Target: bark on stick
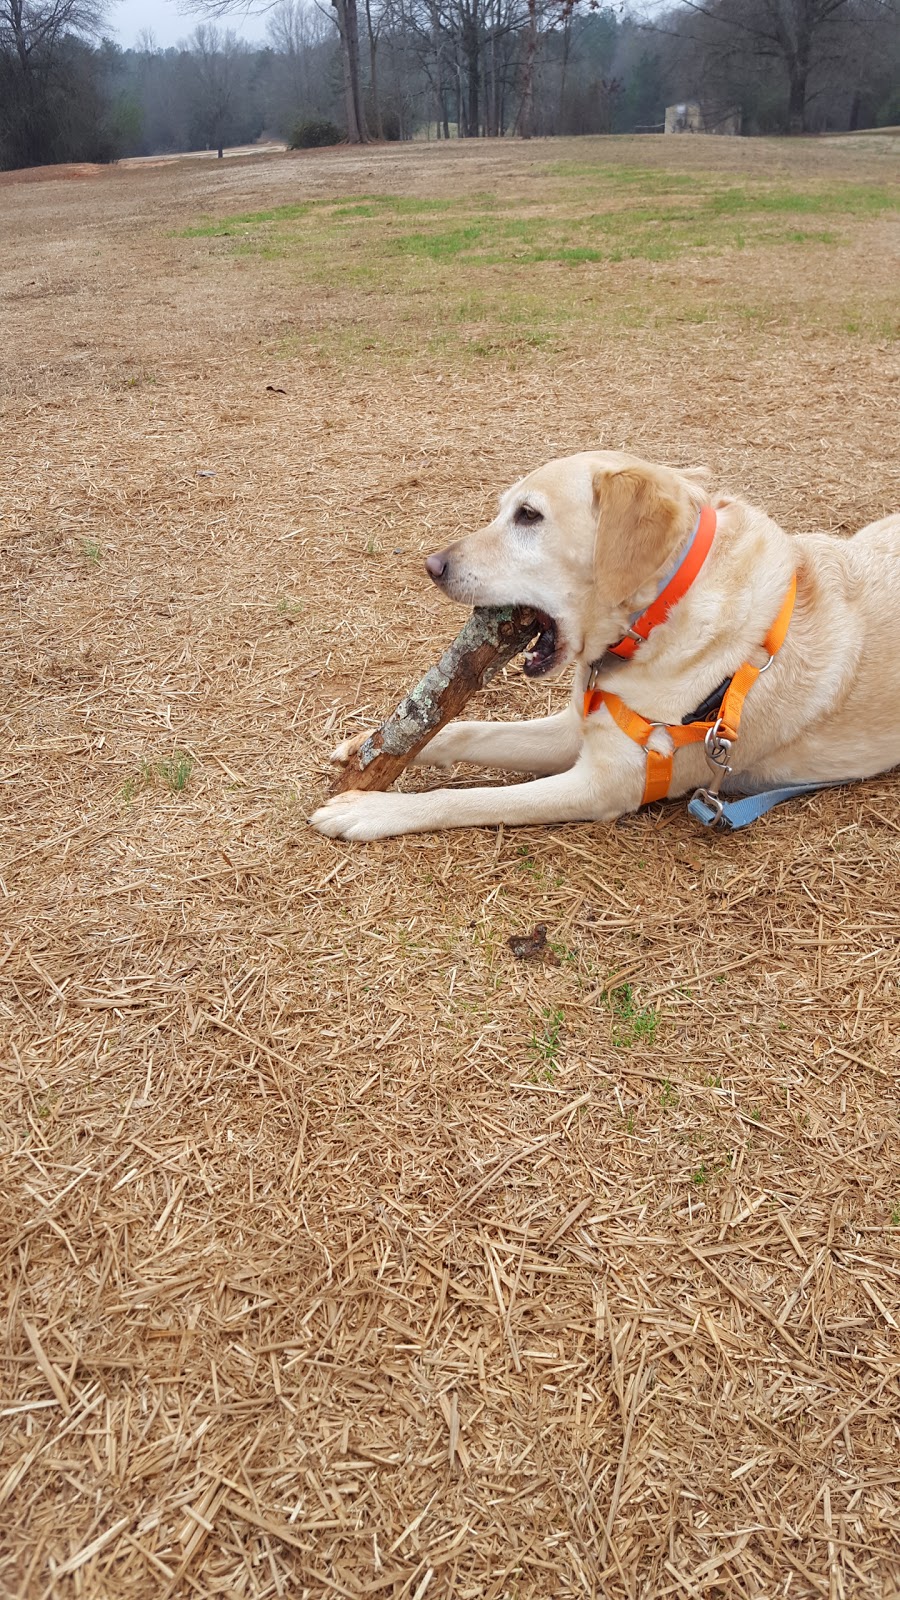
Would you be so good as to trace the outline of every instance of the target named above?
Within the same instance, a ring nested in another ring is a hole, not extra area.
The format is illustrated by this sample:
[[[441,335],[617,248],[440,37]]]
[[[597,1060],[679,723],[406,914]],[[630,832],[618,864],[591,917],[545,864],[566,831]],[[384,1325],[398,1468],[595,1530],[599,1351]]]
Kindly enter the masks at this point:
[[[522,651],[541,631],[533,611],[523,608],[476,608],[451,646],[383,723],[350,758],[334,782],[332,792],[387,789],[438,730],[458,714],[489,677]]]

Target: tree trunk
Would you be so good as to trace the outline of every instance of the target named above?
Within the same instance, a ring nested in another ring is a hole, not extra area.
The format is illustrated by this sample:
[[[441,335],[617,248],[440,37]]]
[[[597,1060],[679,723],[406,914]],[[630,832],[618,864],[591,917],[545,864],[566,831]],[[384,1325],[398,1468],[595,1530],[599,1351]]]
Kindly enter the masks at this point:
[[[17,0],[10,9],[10,21],[21,71],[22,99],[22,128],[18,135],[19,154],[12,163],[27,166],[41,164],[42,154],[40,132],[40,118],[38,110],[34,65],[25,30],[22,5]]]
[[[430,15],[436,75],[435,92],[437,116],[437,136],[449,140],[449,125],[447,105],[447,90],[444,41],[442,35],[440,11],[436,0],[430,0]]]
[[[571,33],[571,8],[567,8],[564,20],[563,43],[563,50],[561,70],[557,134],[562,134],[564,126],[564,102]]]
[[[790,135],[798,135],[806,132],[806,96],[808,69],[804,69],[795,61],[790,64],[790,79],[788,117],[788,127]]]
[[[442,106],[444,93],[443,84],[442,56],[440,42],[439,25],[436,20],[434,8],[432,8],[433,45],[435,66],[435,79],[431,79],[433,87],[436,124],[436,137],[439,142],[442,135],[441,125],[442,119]]]
[[[521,138],[528,139],[532,136],[533,108],[534,72],[538,38],[537,31],[536,0],[527,0],[528,22],[522,84],[522,96],[517,125],[517,129]]]
[[[468,137],[477,138],[479,133],[480,115],[480,44],[477,22],[472,20],[467,23],[463,39],[463,46],[466,62],[467,87],[466,132]]]
[[[362,103],[359,63],[359,37],[357,0],[331,0],[334,10],[340,38],[347,124],[347,136],[350,143],[359,144],[368,140]]]
[[[490,113],[489,118],[486,113],[486,131],[495,137],[499,136],[500,124],[497,59],[497,18],[495,13],[491,35],[490,67],[491,79]]]
[[[384,133],[380,107],[377,72],[377,38],[373,28],[371,10],[371,0],[365,0],[366,14],[370,55],[370,71],[372,106],[375,128],[376,138],[383,141]]]
[[[348,55],[351,68],[351,77],[357,126],[359,135],[359,142],[367,142],[368,137],[365,118],[360,79],[360,60],[357,0],[343,0],[347,21]]]
[[[783,56],[789,79],[788,129],[791,136],[806,132],[806,110],[807,90],[812,54],[815,20],[815,6],[808,0],[802,0],[785,14],[780,8],[776,11],[774,32]]]

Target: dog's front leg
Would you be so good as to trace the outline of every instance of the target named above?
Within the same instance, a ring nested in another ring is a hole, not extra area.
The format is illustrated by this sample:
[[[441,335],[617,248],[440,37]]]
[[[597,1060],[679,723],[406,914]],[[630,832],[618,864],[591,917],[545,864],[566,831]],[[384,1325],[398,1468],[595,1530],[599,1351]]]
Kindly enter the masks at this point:
[[[556,715],[519,722],[499,723],[479,721],[465,721],[452,723],[437,734],[414,759],[414,765],[447,767],[463,762],[504,770],[548,775],[562,772],[572,767],[578,756],[582,741],[582,720],[571,706]]]
[[[462,762],[503,770],[547,775],[568,770],[578,758],[583,736],[582,718],[571,704],[563,711],[551,716],[514,722],[458,721],[440,730],[411,761],[411,765],[446,768]],[[330,760],[339,766],[345,764],[369,736],[368,732],[345,739],[332,753]]]
[[[503,788],[440,789],[419,794],[348,790],[327,800],[310,818],[311,824],[325,835],[356,841],[367,841],[406,833],[464,827],[505,824],[513,825],[611,819],[640,805],[643,783],[641,766],[630,761],[609,769],[584,755],[566,772]]]

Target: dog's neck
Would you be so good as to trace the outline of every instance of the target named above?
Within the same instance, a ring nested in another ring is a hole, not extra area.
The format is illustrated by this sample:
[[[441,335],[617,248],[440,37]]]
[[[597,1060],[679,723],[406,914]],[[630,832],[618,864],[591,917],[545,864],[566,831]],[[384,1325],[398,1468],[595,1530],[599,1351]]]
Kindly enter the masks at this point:
[[[628,661],[605,651],[603,638],[587,639],[574,692],[579,705],[591,671],[593,686],[618,694],[640,714],[667,723],[678,722],[745,660],[754,659],[796,564],[789,537],[761,511],[736,500],[720,498],[716,500],[717,534],[710,557],[663,627],[658,627]],[[621,614],[608,616],[606,638],[621,631]]]
[[[590,663],[589,678],[593,683],[599,675],[630,661],[656,628],[666,621],[671,610],[688,592],[699,574],[712,547],[716,529],[716,514],[712,506],[706,505],[702,509],[688,538],[659,574],[655,574],[631,599],[630,605],[638,608],[630,612],[628,625],[619,639],[607,645],[598,658]]]

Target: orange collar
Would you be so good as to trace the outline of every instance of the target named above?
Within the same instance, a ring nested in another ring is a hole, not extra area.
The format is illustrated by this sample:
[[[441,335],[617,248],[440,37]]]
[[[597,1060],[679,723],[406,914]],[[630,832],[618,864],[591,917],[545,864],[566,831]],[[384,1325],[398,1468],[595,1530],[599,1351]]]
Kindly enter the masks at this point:
[[[675,605],[689,589],[699,572],[710,550],[716,530],[716,513],[712,506],[704,506],[691,539],[673,574],[652,603],[633,619],[625,635],[619,642],[608,647],[608,653],[623,659],[631,659],[641,643],[645,642],[654,628],[664,622]]]
[[[711,730],[730,747],[737,738],[745,697],[760,675],[768,668],[784,642],[796,598],[797,580],[794,574],[779,612],[762,643],[770,659],[761,669],[746,661],[734,674],[725,692],[717,717],[713,720],[671,725],[650,721],[632,710],[614,693],[589,687],[584,698],[584,718],[605,706],[620,729],[645,750],[647,761],[643,804],[667,797],[672,782],[674,752],[687,745],[704,741]],[[669,755],[649,748],[650,736],[659,728],[668,733],[673,749]]]

